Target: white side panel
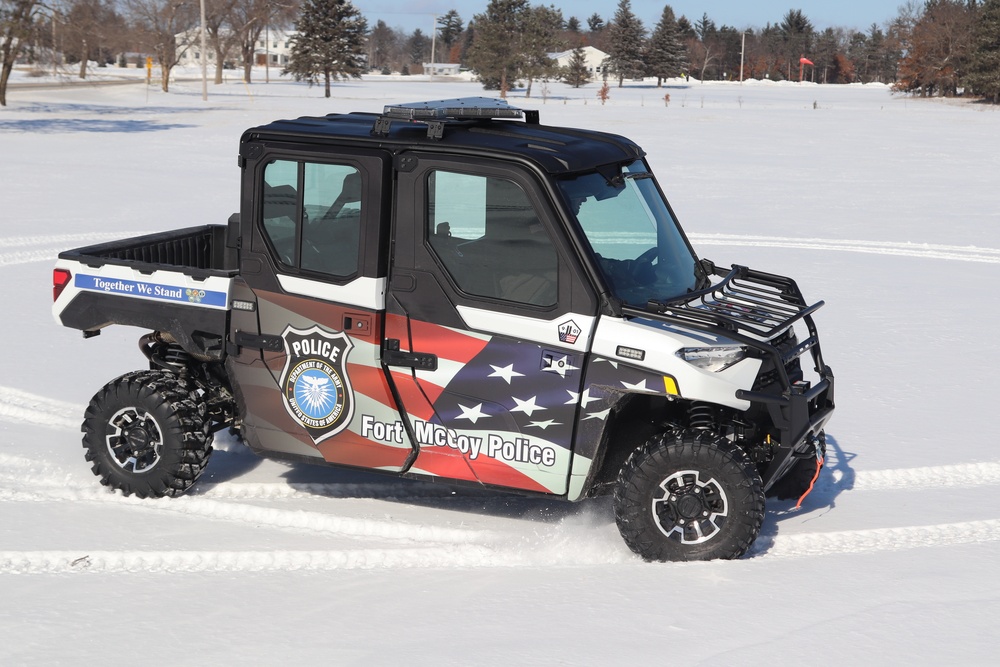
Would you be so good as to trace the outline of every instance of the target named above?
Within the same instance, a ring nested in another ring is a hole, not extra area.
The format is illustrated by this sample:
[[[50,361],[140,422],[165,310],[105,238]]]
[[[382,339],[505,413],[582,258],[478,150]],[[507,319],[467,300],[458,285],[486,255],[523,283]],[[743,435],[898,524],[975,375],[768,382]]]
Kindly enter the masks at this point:
[[[676,352],[684,347],[694,347],[732,343],[724,339],[706,341],[703,334],[696,334],[698,338],[685,336],[676,331],[626,320],[607,317],[603,317],[598,324],[593,347],[595,355],[641,367],[658,373],[672,376],[676,381],[681,397],[711,402],[743,410],[750,408],[750,403],[736,398],[735,392],[740,389],[751,389],[762,362],[758,359],[745,359],[721,372],[712,372],[699,369],[676,356]],[[617,348],[620,344],[643,351],[645,356],[643,361],[635,361],[617,356]]]
[[[465,324],[471,329],[521,340],[527,340],[546,345],[573,349],[584,352],[588,349],[596,321],[596,317],[572,313],[568,313],[549,320],[521,316],[458,305],[457,309]]]
[[[95,269],[75,260],[57,260],[55,268],[69,271],[72,278],[52,307],[55,320],[61,323],[60,312],[80,292],[95,292],[149,301],[153,303],[171,303],[217,310],[227,310],[229,306],[229,297],[232,280],[228,277],[212,276],[202,280],[197,280],[178,271],[160,270],[144,273],[126,266],[107,264]]]
[[[295,276],[279,274],[277,278],[280,285],[287,292],[303,296],[321,299],[327,301],[344,304],[366,309],[384,310],[385,306],[386,278],[376,278],[360,277],[344,285],[337,285],[321,281],[302,278]]]

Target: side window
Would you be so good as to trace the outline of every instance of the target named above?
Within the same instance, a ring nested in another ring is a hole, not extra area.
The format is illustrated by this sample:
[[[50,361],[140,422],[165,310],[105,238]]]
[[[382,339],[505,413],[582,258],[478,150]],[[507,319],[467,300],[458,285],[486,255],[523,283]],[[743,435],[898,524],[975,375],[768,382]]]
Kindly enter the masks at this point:
[[[427,235],[431,247],[457,286],[469,295],[505,300],[535,306],[553,306],[557,300],[558,257],[554,247],[528,197],[518,184],[501,178],[456,173],[438,170],[430,173],[427,183]]]
[[[360,172],[352,166],[283,160],[274,160],[267,165],[264,172],[262,218],[264,231],[278,259],[286,266],[341,277],[349,277],[357,272],[361,240],[361,206],[362,182]]]

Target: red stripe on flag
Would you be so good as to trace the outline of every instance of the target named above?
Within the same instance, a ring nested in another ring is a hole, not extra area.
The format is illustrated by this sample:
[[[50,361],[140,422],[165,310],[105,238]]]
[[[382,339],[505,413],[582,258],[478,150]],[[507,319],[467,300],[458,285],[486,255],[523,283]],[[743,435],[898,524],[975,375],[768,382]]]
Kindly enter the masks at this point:
[[[392,371],[392,376],[404,407],[409,415],[425,421],[430,421],[434,415],[434,410],[432,404],[428,402],[428,398],[417,384],[412,376],[401,372]]]
[[[363,438],[349,431],[345,431],[332,439],[319,443],[318,448],[324,459],[331,463],[367,468],[401,468],[410,454],[412,450],[408,448],[389,447]]]
[[[440,326],[416,320],[410,320],[410,327],[413,350],[420,352],[429,351],[450,360],[466,363],[477,355],[489,342],[484,340]]]

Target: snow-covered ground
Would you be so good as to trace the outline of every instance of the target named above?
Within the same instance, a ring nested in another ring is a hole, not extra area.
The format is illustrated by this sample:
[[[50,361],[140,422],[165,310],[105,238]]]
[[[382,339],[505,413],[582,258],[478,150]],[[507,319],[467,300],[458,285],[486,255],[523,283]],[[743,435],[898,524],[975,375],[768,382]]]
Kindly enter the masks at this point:
[[[280,117],[382,108],[385,103],[485,94],[477,84],[375,78],[336,85],[334,96],[272,76],[271,83],[211,85],[207,104],[197,81],[179,81],[168,95],[145,85],[10,90],[0,117],[0,282],[3,286],[0,372],[0,664],[252,664],[619,665],[650,661],[683,664],[995,664],[1000,613],[1000,465],[994,416],[1000,353],[1000,110],[980,105],[893,97],[884,86],[674,83],[663,89],[631,84],[600,105],[595,84],[576,90],[555,83],[513,102],[540,109],[543,122],[618,131],[641,144],[701,255],[795,276],[807,297],[828,302],[817,315],[827,360],[838,375],[838,411],[829,429],[830,465],[802,509],[771,502],[761,537],[748,557],[732,562],[648,565],[634,558],[619,538],[607,500],[565,504],[260,460],[223,435],[205,477],[189,496],[175,500],[141,501],[106,493],[83,461],[79,428],[85,402],[108,380],[145,362],[136,348],[137,330],[113,327],[89,341],[51,320],[51,265],[57,251],[123,235],[225,221],[238,203],[237,143],[242,129]]]

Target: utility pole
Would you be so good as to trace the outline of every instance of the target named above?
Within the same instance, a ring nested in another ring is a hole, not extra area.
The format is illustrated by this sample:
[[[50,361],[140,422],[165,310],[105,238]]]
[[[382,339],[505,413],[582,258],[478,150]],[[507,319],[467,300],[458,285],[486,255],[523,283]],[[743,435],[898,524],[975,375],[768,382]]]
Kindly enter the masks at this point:
[[[203,101],[207,101],[208,97],[207,78],[207,50],[206,27],[206,15],[205,0],[200,0],[200,41],[201,57],[200,57],[202,73],[202,97]]]
[[[742,85],[742,81],[743,83],[744,66],[745,40],[746,31],[742,31],[741,48],[741,56],[740,71],[739,80]]]
[[[436,23],[438,16],[433,14],[432,33],[432,41],[431,64],[431,75],[432,77],[435,70],[436,56],[436,31],[437,33]]]

